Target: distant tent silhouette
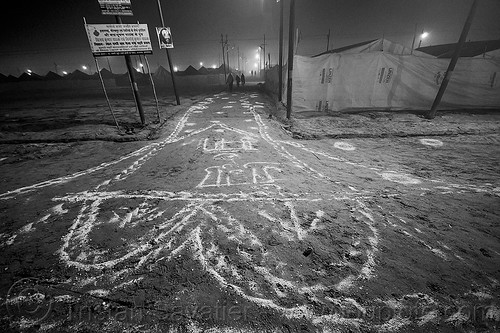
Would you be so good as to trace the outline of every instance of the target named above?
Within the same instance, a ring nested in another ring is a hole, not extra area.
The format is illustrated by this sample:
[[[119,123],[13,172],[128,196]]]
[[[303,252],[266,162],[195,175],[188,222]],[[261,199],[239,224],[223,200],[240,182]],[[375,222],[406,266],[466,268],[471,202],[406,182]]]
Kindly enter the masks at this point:
[[[56,80],[63,79],[61,78],[63,77],[58,74],[54,72],[50,71],[43,77],[47,80]]]
[[[202,75],[206,75],[209,74],[209,71],[206,67],[202,66],[198,71],[198,73]]]
[[[169,84],[171,81],[171,74],[168,70],[161,66],[159,66],[157,70],[152,74],[154,82],[160,84]]]
[[[225,73],[224,68],[224,64],[223,64],[213,72],[216,74],[223,74]]]
[[[64,77],[69,80],[82,80],[93,79],[93,77],[77,69],[71,73]]]
[[[18,80],[18,78],[12,75],[9,75],[6,79],[7,82],[17,82]]]
[[[43,80],[43,77],[37,74],[32,72],[31,74],[25,73],[21,74],[18,78],[18,81],[38,81]]]
[[[171,75],[169,71],[162,66],[159,66],[157,70],[153,73],[153,76],[154,78],[159,77],[157,78],[164,77],[170,77]]]
[[[130,77],[127,71],[126,73],[120,74],[115,74],[113,77],[117,86],[130,86]],[[150,80],[148,74],[144,74],[140,72],[135,71],[134,74],[135,80],[137,84],[141,86],[150,85]]]
[[[101,75],[103,79],[113,79],[115,76],[115,74],[114,74],[107,69],[105,68],[104,68],[100,70]],[[98,75],[97,73],[94,75]]]
[[[190,65],[185,69],[187,70],[181,71],[176,72],[176,75],[181,76],[197,75],[201,75],[200,74],[194,67]]]

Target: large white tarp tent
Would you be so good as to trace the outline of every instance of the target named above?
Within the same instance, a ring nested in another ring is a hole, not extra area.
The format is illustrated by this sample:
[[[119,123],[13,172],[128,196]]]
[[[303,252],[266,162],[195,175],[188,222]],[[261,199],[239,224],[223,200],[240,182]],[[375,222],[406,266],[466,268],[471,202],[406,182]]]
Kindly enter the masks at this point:
[[[368,47],[359,47],[355,53],[352,48],[341,52],[324,54],[315,57],[295,56],[294,60],[292,106],[294,112],[320,111],[365,110],[381,109],[386,110],[426,110],[430,108],[448,67],[450,59],[439,59],[408,49],[385,40],[376,40]],[[500,85],[498,75],[500,71],[500,58],[460,58],[450,80],[448,87],[440,105],[440,109],[493,108],[500,108]]]
[[[483,54],[475,56],[475,58],[487,58],[491,59],[498,58],[496,59],[500,60],[500,49],[496,49],[498,50],[495,50],[483,53]]]
[[[352,54],[372,52],[382,51],[388,53],[392,54],[407,55],[413,55],[421,57],[425,57],[436,58],[431,55],[417,50],[413,50],[400,44],[390,41],[384,38],[378,39],[367,41],[335,49],[321,53],[320,55],[331,54]]]

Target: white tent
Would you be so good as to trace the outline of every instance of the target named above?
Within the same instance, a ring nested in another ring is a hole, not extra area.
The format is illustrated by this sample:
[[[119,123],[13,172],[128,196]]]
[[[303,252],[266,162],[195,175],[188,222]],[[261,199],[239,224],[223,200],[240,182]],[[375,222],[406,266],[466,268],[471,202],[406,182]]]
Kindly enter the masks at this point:
[[[450,60],[431,57],[409,52],[402,46],[383,40],[376,40],[368,47],[361,47],[356,54],[349,51],[325,54],[314,57],[295,56],[294,60],[292,105],[294,112],[358,110],[403,110],[407,109],[418,110],[430,108],[446,72]],[[500,84],[495,73],[500,71],[500,58],[460,58],[441,103],[440,109],[465,108],[500,108]],[[383,50],[377,49],[376,45],[381,46]]]
[[[500,59],[500,49],[496,49],[498,50],[493,50],[480,55],[475,56],[475,58],[480,58],[495,59]]]
[[[352,54],[372,52],[376,52],[378,51],[392,54],[405,55],[410,55],[412,54],[419,57],[435,58],[435,57],[426,53],[418,51],[390,41],[386,39],[381,38],[352,45],[331,50],[320,54],[320,55],[331,54]]]

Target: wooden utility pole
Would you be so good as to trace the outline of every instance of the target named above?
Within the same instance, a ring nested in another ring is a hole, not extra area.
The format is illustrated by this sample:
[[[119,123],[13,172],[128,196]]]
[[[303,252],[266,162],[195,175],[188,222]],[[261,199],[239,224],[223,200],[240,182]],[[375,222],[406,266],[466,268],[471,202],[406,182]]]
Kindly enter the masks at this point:
[[[292,81],[293,69],[294,53],[294,49],[295,17],[295,0],[290,0],[290,5],[289,28],[289,32],[288,65],[287,92],[287,118],[289,119],[291,118],[292,102]]]
[[[264,35],[263,52],[264,60],[263,58],[264,64],[264,82],[266,79],[266,42],[265,33]]]
[[[174,92],[176,99],[177,105],[180,105],[180,100],[177,92],[174,74],[173,67],[168,48],[165,48],[169,65],[173,86]],[[162,27],[165,27],[160,0],[157,0],[158,12],[159,10],[160,19]]]
[[[264,75],[265,77],[266,63],[266,42],[265,33],[264,36],[263,43],[263,47],[264,63]]]
[[[278,71],[279,81],[278,100],[282,102],[282,96],[283,76],[283,70],[282,72],[283,66],[283,18],[284,4],[284,0],[280,0],[280,21],[279,42],[279,66]]]
[[[330,35],[330,28],[328,31],[327,38],[327,42],[326,49],[327,53],[329,51]]]
[[[437,107],[438,107],[445,92],[451,76],[458,61],[459,55],[460,57],[460,52],[464,44],[472,22],[478,4],[478,0],[474,0],[463,28],[458,42],[455,49],[453,56],[450,62],[447,70],[438,92],[430,110],[426,115],[426,119],[431,119],[435,118]]]
[[[416,37],[417,31],[417,23],[415,23],[414,33],[413,37],[411,51],[411,53],[412,55],[414,50]]]
[[[145,125],[145,117],[139,92],[138,87],[135,76],[135,70],[132,65],[132,61],[131,60],[130,55],[124,55],[129,76],[137,108],[140,116],[142,126],[143,125]],[[120,16],[116,14],[115,18],[117,24],[123,24]]]
[[[225,82],[224,80],[225,83],[227,79],[226,65],[225,56],[225,45],[224,41],[223,34],[221,34],[221,38],[222,56],[224,71]]]
[[[226,33],[226,38],[225,42],[226,48],[226,54],[228,70],[228,75],[231,72],[230,68],[229,53],[228,36]]]
[[[237,50],[238,62],[238,70],[241,70],[240,65],[240,55],[239,46],[237,46]]]

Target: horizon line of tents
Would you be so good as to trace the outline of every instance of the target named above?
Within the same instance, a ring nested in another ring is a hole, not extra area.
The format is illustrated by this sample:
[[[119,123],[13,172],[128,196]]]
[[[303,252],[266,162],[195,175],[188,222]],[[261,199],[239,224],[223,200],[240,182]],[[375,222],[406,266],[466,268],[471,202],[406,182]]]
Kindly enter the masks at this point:
[[[0,73],[0,83],[28,81],[59,80],[79,80],[98,79],[98,73],[87,74],[79,69],[74,70],[74,71],[64,75],[61,75],[52,71],[48,71],[44,76],[31,71],[30,73],[24,72],[17,77],[13,75],[9,75],[7,76]],[[175,76],[211,75],[215,75],[227,73],[234,71],[234,70],[230,68],[225,71],[223,65],[217,68],[209,68],[202,66],[198,70],[191,65],[190,65],[183,71],[175,71]],[[103,79],[113,79],[119,77],[128,75],[127,72],[121,73],[114,73],[106,68],[102,68],[100,72]],[[160,76],[171,75],[170,71],[160,65],[155,71],[150,73],[153,77]],[[144,73],[141,71],[137,71],[134,75],[149,75],[148,73]]]
[[[394,48],[399,49],[393,53],[404,54],[410,54],[428,57],[443,58],[450,58],[455,48],[455,43],[421,47],[411,51],[407,48],[382,38],[378,39],[370,40],[336,49],[323,52],[312,57],[317,57],[325,54],[342,53],[355,53],[361,51],[374,51],[378,49],[385,50],[389,44],[389,49]],[[70,73],[62,75],[51,71],[44,75],[40,75],[33,72],[24,72],[17,77],[13,75],[5,75],[0,72],[0,83],[30,81],[69,79],[78,80],[93,79],[98,78],[98,73],[88,74],[78,69]],[[500,39],[495,40],[475,41],[467,41],[460,53],[460,57],[484,57],[486,56],[495,58],[500,56]],[[224,64],[217,68],[209,68],[202,66],[197,70],[191,64],[183,71],[174,71],[175,76],[209,75],[226,74],[235,70],[230,68],[224,71]],[[127,72],[123,73],[114,73],[104,67],[100,71],[103,79],[111,79],[127,75]],[[160,65],[155,71],[151,73],[154,76],[160,76],[171,75],[170,71]],[[138,70],[136,75],[149,75]]]

